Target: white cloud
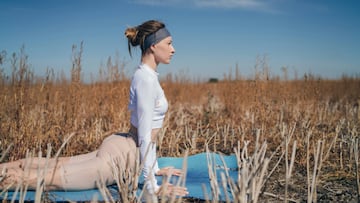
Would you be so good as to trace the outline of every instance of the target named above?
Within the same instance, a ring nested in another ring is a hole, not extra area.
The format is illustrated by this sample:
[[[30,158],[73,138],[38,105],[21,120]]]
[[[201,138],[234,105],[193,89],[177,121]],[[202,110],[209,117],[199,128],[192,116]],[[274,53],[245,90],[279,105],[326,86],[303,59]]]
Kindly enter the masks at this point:
[[[207,7],[218,8],[229,8],[233,9],[240,8],[244,9],[263,10],[265,11],[270,9],[270,5],[265,2],[269,2],[270,1],[260,0],[135,0],[136,3],[149,5],[160,6],[188,6],[192,7],[193,6],[201,8]]]
[[[262,8],[267,5],[264,4],[266,3],[261,2],[258,0],[194,0],[195,5],[202,7],[212,7],[231,8]]]

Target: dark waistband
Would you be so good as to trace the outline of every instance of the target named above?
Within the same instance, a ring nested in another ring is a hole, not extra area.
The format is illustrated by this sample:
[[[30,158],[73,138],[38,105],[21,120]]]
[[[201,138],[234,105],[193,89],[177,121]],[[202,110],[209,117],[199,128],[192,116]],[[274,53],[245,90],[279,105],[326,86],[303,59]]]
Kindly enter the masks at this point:
[[[134,141],[137,147],[139,147],[138,136],[138,131],[136,127],[132,125],[131,124],[128,134],[131,136]]]
[[[136,147],[139,147],[138,138],[138,132],[136,127],[132,125],[131,125],[129,130],[128,133],[114,133],[117,135],[125,137],[129,137],[133,139],[136,145]]]

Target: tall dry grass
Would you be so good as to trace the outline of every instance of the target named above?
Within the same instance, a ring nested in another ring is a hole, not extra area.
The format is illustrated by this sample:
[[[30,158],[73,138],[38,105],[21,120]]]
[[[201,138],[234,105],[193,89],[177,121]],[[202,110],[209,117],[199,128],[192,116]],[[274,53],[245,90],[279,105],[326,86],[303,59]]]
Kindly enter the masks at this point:
[[[252,199],[242,197],[239,202],[250,200],[254,202],[269,198],[274,201],[304,201],[313,202],[338,198],[352,198],[359,195],[360,187],[358,181],[358,156],[360,81],[359,77],[345,77],[334,80],[326,80],[309,74],[300,79],[287,80],[288,75],[271,77],[266,63],[262,59],[256,66],[257,71],[252,79],[240,77],[237,71],[234,78],[231,72],[224,80],[216,83],[194,82],[183,76],[168,75],[160,80],[170,104],[163,129],[159,137],[159,156],[184,156],[188,151],[189,155],[209,150],[216,152],[241,154],[242,147],[246,143],[246,152],[250,154],[263,154],[261,166],[265,168],[264,174],[256,172],[262,183],[251,195]],[[61,75],[57,75],[49,68],[45,77],[35,76],[29,66],[28,58],[23,49],[18,53],[9,57],[2,51],[0,64],[0,151],[3,162],[25,157],[28,151],[41,151],[47,155],[48,143],[53,147],[48,156],[54,157],[70,133],[74,135],[61,151],[59,156],[69,156],[88,152],[97,148],[105,137],[112,132],[126,132],[129,127],[129,113],[127,109],[129,80],[124,73],[125,64],[109,58],[108,63],[98,71],[101,78],[85,84],[81,78],[82,68],[82,43],[79,49],[73,46],[73,61],[70,81]],[[249,194],[250,189],[242,190],[250,185],[244,185],[234,190],[239,194]],[[12,70],[10,75],[5,74],[4,68],[10,66]],[[263,143],[267,143],[265,152],[260,147]],[[239,186],[244,182],[238,182]]]

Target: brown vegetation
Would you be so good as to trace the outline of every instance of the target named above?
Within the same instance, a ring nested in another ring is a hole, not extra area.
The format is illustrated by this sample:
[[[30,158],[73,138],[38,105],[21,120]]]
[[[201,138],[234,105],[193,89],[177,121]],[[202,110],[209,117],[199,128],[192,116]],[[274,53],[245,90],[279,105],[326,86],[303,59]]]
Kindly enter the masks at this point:
[[[215,83],[195,82],[184,79],[168,76],[161,81],[170,105],[164,127],[159,138],[159,156],[184,156],[186,152],[193,154],[205,151],[207,146],[209,150],[228,154],[242,148],[247,141],[249,153],[257,152],[255,143],[267,143],[266,155],[270,160],[261,190],[260,198],[276,201],[341,201],[356,201],[359,194],[358,177],[358,142],[360,129],[360,82],[359,78],[346,77],[336,80],[326,80],[309,75],[301,79],[290,80],[256,77],[252,80],[235,78],[231,80],[227,79]],[[26,54],[14,55],[11,60],[13,70],[11,76],[7,76],[0,70],[0,160],[9,146],[12,146],[2,161],[9,161],[25,157],[27,150],[42,150],[45,155],[49,142],[53,147],[52,157],[71,133],[75,134],[61,152],[61,156],[68,156],[88,152],[97,148],[103,139],[112,132],[126,132],[129,127],[129,113],[127,109],[129,80],[121,74],[122,64],[109,62],[103,76],[109,81],[94,82],[87,84],[83,83],[79,75],[81,71],[81,54],[77,53],[75,47],[71,81],[56,77],[50,70],[45,78],[36,78],[27,65]]]

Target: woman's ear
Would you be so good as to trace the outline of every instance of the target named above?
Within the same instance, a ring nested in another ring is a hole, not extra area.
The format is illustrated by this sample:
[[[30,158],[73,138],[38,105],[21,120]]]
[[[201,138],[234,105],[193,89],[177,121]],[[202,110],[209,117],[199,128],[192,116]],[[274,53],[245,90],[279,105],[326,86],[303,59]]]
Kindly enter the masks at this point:
[[[156,48],[156,45],[155,44],[150,46],[151,53],[153,53],[155,48]]]
[[[153,45],[149,47],[145,52],[145,54],[149,54],[153,53],[153,46],[152,48]]]

